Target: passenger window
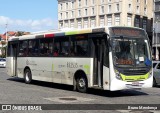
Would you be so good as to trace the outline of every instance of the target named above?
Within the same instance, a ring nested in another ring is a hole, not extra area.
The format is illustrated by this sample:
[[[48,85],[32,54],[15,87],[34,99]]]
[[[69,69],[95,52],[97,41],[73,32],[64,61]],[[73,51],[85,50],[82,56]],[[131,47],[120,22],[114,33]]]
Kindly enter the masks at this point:
[[[29,40],[29,51],[28,49],[29,56],[38,56],[39,54],[39,40],[38,39],[36,40]]]
[[[28,41],[20,41],[19,44],[19,51],[18,56],[27,56],[28,54],[28,50],[27,49],[28,45]]]
[[[53,39],[49,39],[51,38],[47,39],[40,39],[40,56],[51,56],[53,53],[52,54],[53,50],[53,45],[52,47],[53,43]]]
[[[53,55],[56,56],[68,56],[69,54],[69,38],[67,37],[63,37],[59,38],[55,38],[54,41],[54,46]]]
[[[89,44],[87,36],[75,36],[77,37],[72,37],[71,40],[71,49],[70,47],[71,56],[83,57],[87,57],[89,54],[88,46]]]

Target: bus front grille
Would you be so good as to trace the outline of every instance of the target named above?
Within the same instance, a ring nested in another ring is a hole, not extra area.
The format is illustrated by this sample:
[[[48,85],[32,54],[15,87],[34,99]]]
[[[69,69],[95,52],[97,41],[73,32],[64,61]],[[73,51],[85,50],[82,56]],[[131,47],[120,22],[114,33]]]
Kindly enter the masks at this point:
[[[124,70],[122,73],[125,75],[143,75],[147,74],[148,71],[146,70]]]

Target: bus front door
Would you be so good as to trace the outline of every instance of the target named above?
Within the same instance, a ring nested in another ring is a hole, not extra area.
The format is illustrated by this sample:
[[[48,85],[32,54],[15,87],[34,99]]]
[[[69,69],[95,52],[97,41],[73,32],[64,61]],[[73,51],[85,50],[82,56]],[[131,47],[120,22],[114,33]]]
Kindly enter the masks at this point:
[[[15,43],[11,44],[11,49],[12,47],[11,52],[11,57],[12,55],[11,64],[11,70],[12,76],[17,76],[17,57],[18,47],[18,43]]]
[[[100,39],[98,38],[93,40],[94,46],[94,70],[93,81],[93,85],[96,86],[97,86],[102,88],[103,86],[103,63],[104,49],[104,41],[105,43],[104,39]]]

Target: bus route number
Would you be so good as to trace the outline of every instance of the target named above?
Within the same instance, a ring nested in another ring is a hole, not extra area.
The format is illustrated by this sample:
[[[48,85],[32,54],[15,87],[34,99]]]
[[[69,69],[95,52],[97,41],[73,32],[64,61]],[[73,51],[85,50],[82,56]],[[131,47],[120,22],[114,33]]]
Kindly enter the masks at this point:
[[[78,64],[73,62],[67,62],[67,68],[78,68]]]

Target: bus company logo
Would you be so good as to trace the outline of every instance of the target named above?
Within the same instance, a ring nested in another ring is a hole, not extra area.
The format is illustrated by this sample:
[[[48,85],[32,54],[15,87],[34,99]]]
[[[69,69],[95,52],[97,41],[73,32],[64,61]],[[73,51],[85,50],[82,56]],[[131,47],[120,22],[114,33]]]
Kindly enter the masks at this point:
[[[12,110],[11,107],[11,105],[2,105],[2,110]]]

